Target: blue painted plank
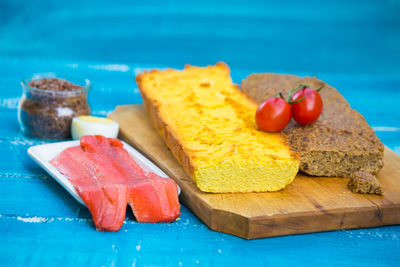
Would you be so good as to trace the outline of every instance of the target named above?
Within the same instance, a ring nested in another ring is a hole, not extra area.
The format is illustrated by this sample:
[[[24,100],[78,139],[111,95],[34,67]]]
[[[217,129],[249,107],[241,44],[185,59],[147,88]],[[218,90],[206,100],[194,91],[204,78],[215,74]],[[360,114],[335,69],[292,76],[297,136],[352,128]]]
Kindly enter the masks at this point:
[[[44,71],[44,67],[49,65],[59,73],[77,73],[92,80],[93,88],[89,96],[89,102],[94,113],[103,114],[113,110],[117,104],[134,104],[142,102],[141,98],[134,80],[135,73],[151,66],[146,66],[122,64],[91,64],[87,62],[79,63],[68,62],[55,64],[47,61],[27,64],[24,60],[18,61],[13,62],[15,69],[13,73],[7,76],[11,80],[7,82],[2,89],[2,101],[0,104],[0,110],[8,110],[15,113],[5,117],[11,120],[14,115],[16,117],[16,111],[18,100],[21,94],[21,90],[20,86],[17,82],[21,77],[17,70],[25,70],[31,73],[38,69]],[[321,72],[310,73],[296,72],[300,75],[314,75],[326,81],[337,88],[348,100],[350,104],[366,117],[368,122],[373,126],[396,126],[400,125],[400,118],[388,108],[394,99],[399,97],[400,77],[364,75],[334,75]],[[233,80],[238,83],[255,70],[249,67],[248,69],[232,69]],[[0,59],[0,63],[7,64],[11,61]],[[10,121],[10,125],[15,128],[16,121]],[[152,67],[166,67],[156,65]]]
[[[87,209],[73,199],[74,198],[56,182],[51,178],[47,176],[42,176],[38,177],[33,175],[26,175],[15,173],[14,176],[0,174],[0,186],[1,202],[7,204],[1,207],[1,215],[8,215],[34,216],[57,217],[68,217],[91,218]]]
[[[0,238],[0,259],[6,259],[11,263],[20,265],[33,264],[31,265],[49,264],[62,260],[64,266],[84,265],[97,266],[120,266],[131,265],[135,262],[137,266],[156,266],[197,265],[216,265],[231,264],[235,266],[250,265],[256,267],[259,263],[285,266],[324,265],[329,264],[344,266],[385,266],[390,265],[395,266],[400,260],[399,248],[400,226],[392,227],[322,233],[316,234],[300,235],[249,241],[225,234],[208,231],[205,226],[190,214],[185,213],[181,220],[170,224],[146,224],[129,221],[124,224],[120,232],[114,233],[95,232],[85,220],[58,218],[50,220],[38,217],[9,217],[1,216],[0,221],[0,229],[4,230]],[[373,260],[365,253],[373,251]]]
[[[251,66],[260,70],[284,69],[291,72],[320,70],[333,72],[398,73],[400,69],[399,62],[400,56],[398,43],[399,39],[400,23],[397,15],[400,8],[398,1],[338,1],[334,3],[315,1],[298,2],[293,0],[282,3],[270,1],[235,2],[229,1],[209,1],[194,5],[182,1],[150,3],[125,1],[111,6],[98,0],[95,6],[82,4],[76,0],[56,4],[13,1],[6,1],[3,8],[5,16],[2,31],[4,41],[0,43],[0,54],[6,56],[52,58],[98,60],[110,62],[130,62],[173,65],[182,65],[186,63],[205,64],[219,60],[224,60],[234,67]],[[24,24],[24,30],[20,31],[20,24]],[[40,12],[46,16],[35,16]]]
[[[122,266],[135,264],[139,266],[153,265],[157,266],[196,265],[212,265],[231,264],[235,266],[266,264],[288,266],[310,264],[314,265],[369,266],[379,266],[396,265],[400,259],[399,249],[400,227],[393,227],[292,236],[248,241],[220,233],[208,231],[203,224],[189,214],[181,220],[170,224],[143,224],[131,222],[126,222],[120,232],[112,233],[96,232],[83,220],[71,220],[63,219],[45,220],[39,217],[0,217],[0,228],[4,230],[0,238],[0,259],[6,259],[9,263],[21,265],[32,264],[32,265],[49,264],[62,260],[64,266],[101,266]],[[366,251],[374,251],[374,258],[366,256]]]

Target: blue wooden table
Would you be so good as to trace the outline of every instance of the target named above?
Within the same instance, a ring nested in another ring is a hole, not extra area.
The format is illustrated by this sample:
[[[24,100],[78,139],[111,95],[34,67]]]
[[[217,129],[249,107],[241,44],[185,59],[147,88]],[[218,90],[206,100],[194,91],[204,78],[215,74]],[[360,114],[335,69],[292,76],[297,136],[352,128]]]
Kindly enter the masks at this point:
[[[240,2],[207,0],[192,3],[184,0],[171,2],[161,1],[46,1],[0,0],[0,266],[52,266],[59,264],[66,266],[127,266],[258,265],[301,266],[305,265],[400,266],[400,226],[395,226],[299,235],[247,241],[236,237],[211,231],[184,206],[180,220],[173,223],[146,224],[136,222],[130,214],[118,233],[95,232],[89,211],[74,199],[26,155],[27,147],[49,142],[23,135],[17,123],[17,105],[21,94],[20,79],[33,73],[50,71],[77,74],[89,78],[94,85],[89,98],[93,114],[104,116],[120,104],[142,103],[133,76],[145,68],[181,67],[185,64],[207,65],[223,60],[231,66],[233,80],[238,83],[252,72],[275,72],[317,76],[338,88],[354,108],[362,113],[384,143],[400,155],[400,1],[351,0],[323,1],[244,1]]]

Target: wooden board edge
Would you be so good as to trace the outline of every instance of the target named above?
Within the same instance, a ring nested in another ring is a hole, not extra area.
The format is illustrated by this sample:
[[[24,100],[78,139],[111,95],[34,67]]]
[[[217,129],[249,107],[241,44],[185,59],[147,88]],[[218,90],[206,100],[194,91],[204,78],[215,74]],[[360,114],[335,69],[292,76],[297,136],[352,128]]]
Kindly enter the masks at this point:
[[[211,230],[229,234],[248,240],[291,235],[354,229],[360,229],[400,224],[400,205],[393,205],[390,212],[395,216],[390,219],[382,217],[382,212],[379,207],[373,206],[355,210],[354,208],[346,209],[339,209],[332,211],[322,211],[310,214],[309,212],[300,213],[296,213],[288,215],[260,216],[261,217],[248,218],[239,214],[232,213],[216,209],[211,210],[210,214],[205,218],[200,218]],[[360,224],[360,217],[365,218]]]
[[[251,218],[248,239],[262,238],[269,237],[290,235],[341,230],[361,228],[370,228],[385,225],[382,220],[381,213],[378,207],[370,206],[372,207],[358,208],[357,210],[353,208],[324,211],[313,213],[293,213],[289,215],[281,215],[268,218],[263,216]],[[360,224],[360,217],[365,218]]]
[[[250,219],[242,215],[218,209],[213,209],[211,212],[212,215],[210,224],[207,224],[210,229],[214,231],[220,232],[233,235],[240,237],[244,239],[249,239]]]
[[[380,215],[382,219],[382,225],[395,225],[400,224],[400,203],[396,204],[392,204],[388,205],[389,204],[383,205],[377,205],[378,209],[379,209]]]

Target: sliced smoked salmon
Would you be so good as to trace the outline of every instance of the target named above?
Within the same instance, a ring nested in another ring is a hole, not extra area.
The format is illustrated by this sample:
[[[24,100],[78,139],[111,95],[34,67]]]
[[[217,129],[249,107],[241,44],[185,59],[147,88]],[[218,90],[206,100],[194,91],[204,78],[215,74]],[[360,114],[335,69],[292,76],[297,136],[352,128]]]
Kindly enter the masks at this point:
[[[97,230],[117,231],[121,228],[125,218],[127,202],[131,207],[138,222],[172,222],[180,215],[180,207],[176,183],[171,178],[163,178],[151,172],[145,172],[132,158],[118,139],[99,136],[82,136],[80,146],[66,149],[49,162],[71,181],[80,196],[91,212]]]

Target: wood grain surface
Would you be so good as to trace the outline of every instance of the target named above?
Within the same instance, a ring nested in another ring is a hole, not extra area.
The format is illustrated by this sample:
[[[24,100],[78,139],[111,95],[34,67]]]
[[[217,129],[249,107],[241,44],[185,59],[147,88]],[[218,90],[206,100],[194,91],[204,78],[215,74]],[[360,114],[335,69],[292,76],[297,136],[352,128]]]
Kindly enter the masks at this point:
[[[400,223],[400,157],[386,147],[384,158],[384,167],[378,175],[384,190],[384,196],[372,195],[354,194],[347,189],[348,178],[309,177],[303,174],[298,174],[293,183],[281,191],[264,193],[240,193],[222,194],[204,193],[199,190],[168,149],[152,124],[143,106],[139,105],[127,105],[118,107],[108,116],[120,123],[120,137],[132,145],[144,154],[179,184],[182,189],[181,201],[205,223],[210,229],[231,234],[248,239],[304,233],[343,229],[362,228]]]

